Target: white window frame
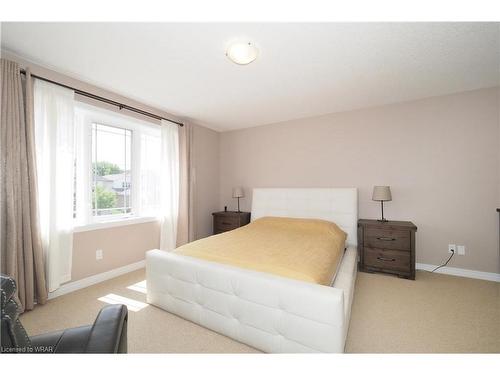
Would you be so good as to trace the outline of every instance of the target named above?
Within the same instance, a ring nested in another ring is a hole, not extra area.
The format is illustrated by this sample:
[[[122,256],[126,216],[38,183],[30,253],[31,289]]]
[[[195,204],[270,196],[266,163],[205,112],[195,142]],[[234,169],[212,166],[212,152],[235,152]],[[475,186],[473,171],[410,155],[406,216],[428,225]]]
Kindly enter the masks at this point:
[[[90,125],[90,166],[89,164],[90,181],[93,181],[92,154],[93,147],[92,146],[92,133],[94,125],[100,125],[122,130],[131,130],[131,152],[130,159],[131,163],[130,168],[131,172],[130,177],[130,182],[132,189],[129,201],[131,212],[129,213],[102,215],[93,215],[93,209],[91,208],[90,216],[93,220],[93,222],[104,222],[137,217],[136,211],[135,213],[133,208],[138,209],[133,204],[135,194],[137,189],[134,189],[134,180],[137,181],[134,176],[136,173],[133,167],[133,159],[135,154],[134,149],[134,144],[137,139],[135,139],[135,132],[127,126],[122,126],[121,123],[122,120],[117,118],[114,122],[120,121],[120,125],[95,121],[92,121]],[[90,200],[91,204],[95,197],[92,193],[92,189],[90,189]],[[93,116],[89,118],[95,118],[98,116]]]
[[[154,124],[81,102],[76,102],[75,111],[81,122],[79,126],[79,136],[77,136],[77,184],[75,232],[78,232],[108,227],[153,221],[157,220],[157,218],[138,215],[140,189],[137,182],[140,176],[141,134],[147,134],[160,137],[159,125]],[[131,172],[130,181],[132,187],[130,201],[131,213],[94,216],[92,208],[92,185],[93,181],[92,168],[92,124],[98,124],[131,131],[131,163],[130,168]]]

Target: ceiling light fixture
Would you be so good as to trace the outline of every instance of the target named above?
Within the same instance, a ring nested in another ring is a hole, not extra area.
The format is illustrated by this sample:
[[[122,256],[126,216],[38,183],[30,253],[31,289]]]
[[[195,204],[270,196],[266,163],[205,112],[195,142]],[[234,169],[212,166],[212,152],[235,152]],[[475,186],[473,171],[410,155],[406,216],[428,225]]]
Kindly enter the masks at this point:
[[[236,42],[231,44],[228,48],[226,52],[226,56],[232,61],[237,64],[241,65],[245,65],[251,63],[257,58],[258,54],[258,50],[254,44],[250,42]]]

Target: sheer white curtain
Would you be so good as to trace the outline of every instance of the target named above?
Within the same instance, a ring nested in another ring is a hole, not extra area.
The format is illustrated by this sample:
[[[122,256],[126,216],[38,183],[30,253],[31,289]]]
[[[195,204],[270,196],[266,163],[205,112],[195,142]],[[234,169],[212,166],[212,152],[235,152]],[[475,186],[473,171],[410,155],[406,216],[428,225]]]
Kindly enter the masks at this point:
[[[56,290],[61,283],[71,280],[71,272],[73,232],[73,207],[75,183],[74,178],[75,151],[74,110],[74,92],[65,88],[35,79],[34,88],[34,109],[36,154],[38,174],[39,210],[42,241],[46,262],[48,288],[50,292]]]
[[[164,120],[162,120],[161,129],[161,152],[160,197],[160,210],[161,228],[160,249],[168,251],[174,250],[176,246],[177,226],[179,207],[179,138],[178,125]]]
[[[136,206],[139,216],[158,216],[160,212],[162,188],[160,185],[161,181],[162,166],[161,151],[161,140],[160,129],[156,128],[157,132],[153,133],[149,132],[135,132],[137,142],[135,142],[134,147],[135,154],[139,157],[137,164],[132,167],[133,171],[139,171],[139,176],[134,180],[138,183],[134,187],[138,190]]]
[[[92,157],[90,152],[92,135],[91,136],[92,127],[90,123],[86,122],[85,115],[80,111],[78,111],[78,103],[75,102],[74,130],[75,134],[75,151],[76,159],[75,170],[76,182],[75,186],[76,206],[76,216],[73,225],[80,226],[88,225],[91,221],[92,204],[91,195],[92,177],[90,172],[91,170]]]

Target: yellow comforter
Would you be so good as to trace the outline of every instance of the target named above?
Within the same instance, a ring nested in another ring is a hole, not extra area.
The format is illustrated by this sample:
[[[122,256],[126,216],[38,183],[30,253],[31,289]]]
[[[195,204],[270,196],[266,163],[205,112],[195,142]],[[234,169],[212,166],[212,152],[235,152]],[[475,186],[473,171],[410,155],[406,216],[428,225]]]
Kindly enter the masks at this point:
[[[343,254],[346,235],[336,224],[324,220],[283,218],[275,217],[264,217],[238,229],[192,242],[176,249],[175,253],[211,261],[273,274],[281,276],[329,286]]]

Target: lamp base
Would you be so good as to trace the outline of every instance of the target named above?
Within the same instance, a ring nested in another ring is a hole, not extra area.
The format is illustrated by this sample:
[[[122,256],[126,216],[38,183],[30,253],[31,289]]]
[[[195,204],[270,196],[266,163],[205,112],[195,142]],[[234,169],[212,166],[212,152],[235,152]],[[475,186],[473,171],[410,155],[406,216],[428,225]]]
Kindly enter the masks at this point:
[[[381,219],[378,219],[379,222],[387,222],[388,220],[384,218],[384,204],[383,206],[384,201],[383,200],[379,201],[381,202]]]

